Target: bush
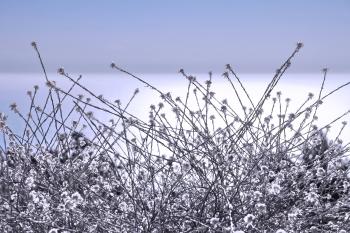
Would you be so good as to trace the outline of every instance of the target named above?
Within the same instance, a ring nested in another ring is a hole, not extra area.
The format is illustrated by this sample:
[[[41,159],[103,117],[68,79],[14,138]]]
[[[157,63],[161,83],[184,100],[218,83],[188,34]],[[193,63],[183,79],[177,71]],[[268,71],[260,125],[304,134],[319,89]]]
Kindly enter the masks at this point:
[[[350,232],[349,171],[348,147],[338,138],[345,126],[345,121],[336,140],[328,140],[327,135],[330,125],[319,128],[314,125],[318,108],[329,94],[322,93],[323,85],[316,100],[311,93],[297,112],[289,113],[289,99],[283,101],[280,93],[271,98],[272,91],[303,44],[299,43],[293,53],[278,70],[258,103],[253,103],[240,79],[228,64],[223,75],[229,82],[240,104],[240,114],[227,100],[219,101],[211,90],[211,73],[207,82],[201,83],[180,69],[181,74],[188,79],[188,90],[184,99],[172,97],[170,93],[165,93],[138,77],[112,63],[111,67],[127,74],[145,84],[161,96],[162,102],[150,107],[149,122],[144,121],[130,114],[127,109],[137,92],[137,89],[128,104],[124,106],[118,101],[109,101],[86,88],[81,82],[81,77],[74,79],[61,68],[57,71],[73,83],[68,90],[62,89],[46,77],[48,91],[47,100],[42,107],[37,102],[38,87],[28,93],[31,102],[29,114],[22,114],[13,103],[10,108],[26,123],[23,132],[16,133],[6,124],[6,115],[0,114],[0,128],[4,141],[1,147],[0,188],[1,232],[237,232]],[[110,116],[110,121],[96,118],[93,112],[103,112],[105,116]],[[45,74],[45,69],[36,44],[32,44],[38,55]],[[78,88],[87,96],[73,94],[72,90]],[[264,109],[267,101],[272,101],[272,110]],[[190,104],[190,99],[195,99],[196,107]],[[247,100],[249,108],[244,105],[243,97]],[[239,87],[245,94],[238,94]]]

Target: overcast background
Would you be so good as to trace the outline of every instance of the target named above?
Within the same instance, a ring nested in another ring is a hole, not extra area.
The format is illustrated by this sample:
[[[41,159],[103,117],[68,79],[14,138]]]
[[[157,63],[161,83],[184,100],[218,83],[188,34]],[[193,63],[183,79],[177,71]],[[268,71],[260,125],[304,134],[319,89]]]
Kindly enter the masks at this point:
[[[306,73],[315,72],[326,66],[336,73],[350,72],[350,1],[346,0],[267,0],[263,1],[245,0],[238,1],[230,0],[211,1],[207,0],[187,0],[165,1],[159,0],[137,1],[102,0],[98,1],[68,0],[52,1],[42,0],[20,1],[0,0],[0,72],[41,72],[29,42],[34,40],[38,42],[49,71],[54,72],[59,66],[63,66],[71,72],[110,72],[108,66],[112,60],[122,66],[139,73],[174,73],[181,67],[190,72],[221,72],[225,63],[231,63],[238,72],[260,73],[273,72],[299,41],[304,42],[305,46],[301,54],[295,62],[290,72]]]

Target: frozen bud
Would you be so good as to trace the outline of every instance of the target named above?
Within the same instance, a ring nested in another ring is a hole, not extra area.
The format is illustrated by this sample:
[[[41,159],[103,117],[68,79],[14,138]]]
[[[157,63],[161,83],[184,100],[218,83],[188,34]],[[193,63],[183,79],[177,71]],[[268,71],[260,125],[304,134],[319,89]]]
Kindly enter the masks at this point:
[[[110,64],[111,68],[116,68],[116,64],[113,62]]]

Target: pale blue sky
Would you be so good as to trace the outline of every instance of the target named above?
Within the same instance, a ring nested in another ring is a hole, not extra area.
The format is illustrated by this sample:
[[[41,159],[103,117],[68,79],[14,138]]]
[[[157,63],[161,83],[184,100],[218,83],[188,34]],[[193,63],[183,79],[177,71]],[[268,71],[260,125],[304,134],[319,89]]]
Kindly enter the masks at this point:
[[[162,1],[158,0],[140,1],[133,0],[125,1],[110,1],[106,0],[96,1],[71,0],[49,1],[40,0],[22,1],[1,0],[0,5],[0,72],[40,72],[40,67],[29,43],[33,40],[37,41],[50,73],[55,71],[57,67],[64,66],[68,72],[110,72],[108,65],[112,61],[134,72],[175,72],[181,67],[190,72],[222,71],[225,64],[230,62],[238,72],[273,72],[287,55],[291,52],[298,41],[303,41],[305,46],[293,65],[291,72],[318,72],[323,67],[327,66],[334,72],[350,72],[350,0],[295,0],[291,1],[279,0],[256,1],[250,0],[233,1],[223,0],[214,1],[204,0],[192,0]]]

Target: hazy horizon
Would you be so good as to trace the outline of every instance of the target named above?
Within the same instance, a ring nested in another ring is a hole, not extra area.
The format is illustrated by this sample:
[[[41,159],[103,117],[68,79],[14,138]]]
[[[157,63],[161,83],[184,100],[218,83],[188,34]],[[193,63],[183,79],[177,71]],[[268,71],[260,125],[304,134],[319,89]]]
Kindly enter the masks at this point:
[[[159,94],[138,81],[119,72],[113,74],[85,74],[79,82],[97,95],[101,94],[109,100],[121,99],[122,104],[126,104],[137,87],[140,91],[131,105],[127,110],[143,119],[147,120],[150,105],[160,102]],[[45,77],[40,73],[36,74],[12,74],[4,75],[0,74],[0,79],[3,85],[0,86],[0,111],[10,115],[9,120],[12,125],[20,128],[19,122],[17,116],[10,111],[9,105],[15,101],[21,111],[26,111],[29,103],[29,99],[26,95],[28,90],[32,90],[34,85],[39,85],[38,101],[45,101],[47,90],[45,86]],[[313,75],[307,74],[302,75],[287,73],[283,76],[271,94],[275,96],[277,91],[282,91],[282,99],[291,98],[291,103],[289,111],[293,112],[300,105],[306,100],[309,91],[317,95],[320,89],[323,77],[321,72]],[[350,109],[350,103],[347,101],[350,97],[349,88],[345,87],[326,99],[318,111],[319,119],[317,123],[320,126],[324,126]],[[179,74],[174,73],[166,75],[158,74],[145,74],[138,76],[164,92],[171,92],[174,97],[179,96],[184,97],[187,89],[187,80]],[[260,97],[272,78],[272,74],[240,74],[239,76],[255,104]],[[231,103],[233,108],[241,108],[237,104],[237,100],[230,84],[219,74],[213,74],[212,78],[213,82],[212,87],[219,101],[225,98]],[[350,74],[334,74],[330,72],[327,76],[323,92],[324,95],[350,80]],[[70,86],[71,82],[57,73],[49,73],[49,79],[56,81],[59,87],[66,89]],[[335,123],[332,127],[330,135],[336,137],[342,120],[348,120],[350,116],[346,116],[341,120]],[[208,74],[194,74],[201,83],[208,79]],[[350,143],[350,134],[345,131],[341,138]],[[86,93],[81,89],[76,86],[74,93],[77,94]],[[102,120],[108,120],[102,115],[97,116]],[[73,74],[72,77],[78,77]]]

